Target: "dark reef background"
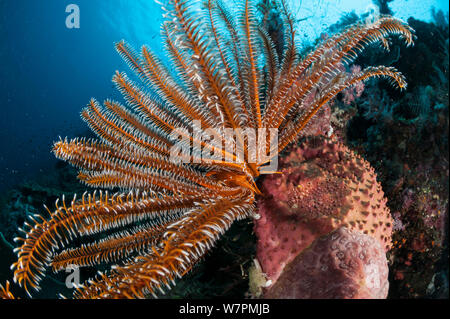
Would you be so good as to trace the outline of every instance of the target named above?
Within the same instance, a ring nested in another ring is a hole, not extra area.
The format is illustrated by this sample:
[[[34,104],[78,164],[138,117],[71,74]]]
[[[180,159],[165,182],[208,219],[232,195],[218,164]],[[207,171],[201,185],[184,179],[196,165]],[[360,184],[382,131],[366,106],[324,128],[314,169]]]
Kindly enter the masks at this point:
[[[449,188],[449,154],[448,150],[449,110],[449,13],[430,8],[432,21],[425,21],[412,17],[407,21],[416,31],[417,38],[415,46],[407,48],[394,40],[389,54],[379,54],[378,48],[368,48],[353,64],[361,66],[382,64],[396,67],[406,76],[409,88],[405,91],[393,90],[386,82],[375,80],[367,82],[361,95],[348,100],[348,96],[340,95],[332,105],[334,130],[345,143],[368,160],[375,169],[388,199],[388,205],[395,220],[394,248],[388,254],[390,265],[390,285],[389,298],[449,298],[448,202]],[[61,22],[49,18],[57,11],[64,12],[67,1],[49,0],[45,14],[36,14],[42,7],[37,2],[25,1],[18,5],[14,2],[0,0],[0,36],[8,43],[13,42],[19,45],[0,49],[0,58],[9,64],[0,77],[0,102],[2,113],[0,120],[1,148],[9,154],[0,157],[0,283],[12,277],[8,266],[16,259],[12,253],[13,239],[28,215],[42,212],[42,204],[52,207],[59,196],[73,197],[73,193],[82,193],[86,189],[76,179],[77,172],[66,164],[42,155],[50,150],[52,142],[59,136],[89,136],[89,132],[77,113],[93,94],[102,99],[107,97],[120,98],[113,90],[110,79],[113,71],[127,69],[112,48],[112,42],[125,38],[133,45],[140,46],[143,34],[149,37],[156,52],[161,51],[157,30],[117,29],[117,34],[109,31],[117,25],[132,25],[138,19],[146,20],[144,11],[136,13],[126,21],[122,21],[98,3],[85,0],[76,1],[83,7],[83,27],[75,33],[61,26]],[[242,221],[233,225],[204,261],[176,285],[167,298],[240,298],[248,296],[248,271],[253,262],[256,241],[251,221]],[[280,24],[271,0],[260,0],[259,7],[261,23],[275,37]],[[64,286],[64,274],[57,274],[44,281],[45,291],[35,296],[53,298],[57,292],[70,293]],[[367,16],[348,12],[336,23],[324,29],[323,35],[331,34]],[[372,3],[382,14],[392,14],[392,0],[377,0]],[[130,12],[126,1],[115,1],[119,7]],[[146,10],[159,10],[158,5],[150,1]],[[27,23],[40,24],[42,29],[25,27]],[[160,18],[159,13],[151,25],[159,26]],[[83,278],[94,273],[88,269],[82,272]],[[46,44],[42,40],[41,30],[45,30]],[[27,105],[22,112],[16,109],[21,105]],[[15,121],[17,113],[21,114],[20,122]],[[25,66],[34,64],[32,71]],[[74,118],[67,117],[67,113],[74,114]],[[24,163],[19,170],[17,163]],[[16,40],[18,34],[23,41]],[[101,51],[102,59],[97,58]],[[282,39],[276,44],[282,45]]]

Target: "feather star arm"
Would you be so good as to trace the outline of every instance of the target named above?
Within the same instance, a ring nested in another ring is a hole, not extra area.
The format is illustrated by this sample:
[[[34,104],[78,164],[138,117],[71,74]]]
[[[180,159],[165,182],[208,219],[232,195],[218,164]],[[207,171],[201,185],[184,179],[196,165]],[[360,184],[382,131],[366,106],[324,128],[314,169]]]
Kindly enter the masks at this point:
[[[233,221],[247,217],[254,211],[252,194],[245,192],[241,197],[226,199],[217,199],[200,205],[189,212],[181,219],[169,225],[163,239],[164,245],[161,249],[155,248],[152,254],[136,258],[132,263],[115,269],[109,274],[101,274],[97,279],[78,289],[74,296],[78,298],[91,298],[99,296],[103,298],[143,298],[149,295],[155,296],[159,292],[164,293],[163,286],[170,288],[170,284],[174,285],[174,280],[181,277],[193,267],[205,254],[223,232],[227,230]]]
[[[81,200],[77,202],[75,197],[69,207],[62,199],[62,206],[59,205],[59,201],[56,202],[56,209],[52,214],[49,210],[50,218],[46,219],[38,215],[31,218],[34,223],[25,225],[29,228],[26,238],[16,238],[15,242],[23,242],[22,246],[16,250],[19,260],[13,264],[14,274],[14,281],[23,287],[30,295],[30,288],[38,290],[41,279],[51,262],[55,251],[66,246],[75,238],[107,231],[119,227],[139,222],[148,221],[161,224],[161,217],[168,219],[179,218],[181,212],[185,211],[194,206],[196,202],[201,202],[202,197],[184,196],[166,196],[154,197],[145,193],[141,195],[130,193],[125,196],[121,194],[109,196],[107,192],[98,196],[95,191],[93,194],[84,194]]]

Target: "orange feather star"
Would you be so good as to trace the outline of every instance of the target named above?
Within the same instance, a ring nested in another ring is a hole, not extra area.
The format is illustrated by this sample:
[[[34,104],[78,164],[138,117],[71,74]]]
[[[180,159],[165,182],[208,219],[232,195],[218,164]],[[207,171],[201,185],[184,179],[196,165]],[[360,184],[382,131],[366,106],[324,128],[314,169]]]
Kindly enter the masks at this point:
[[[69,265],[88,266],[113,264],[110,270],[85,283],[75,291],[75,298],[142,298],[162,292],[199,262],[235,220],[256,216],[255,199],[259,192],[255,183],[263,163],[251,161],[250,137],[242,132],[246,128],[255,129],[258,140],[264,129],[279,129],[279,141],[274,146],[271,138],[265,138],[264,155],[277,154],[293,142],[320,108],[349,86],[372,77],[385,77],[401,88],[407,87],[403,76],[393,68],[381,66],[368,68],[357,74],[339,74],[339,65],[349,65],[361,50],[372,44],[380,44],[388,49],[388,35],[398,35],[409,45],[413,44],[413,31],[407,24],[386,15],[371,23],[358,23],[325,40],[303,58],[298,57],[295,41],[294,23],[283,2],[279,7],[285,23],[284,30],[285,46],[281,52],[276,51],[273,38],[257,23],[251,0],[243,0],[239,21],[235,21],[224,4],[217,0],[206,0],[200,12],[193,12],[190,0],[170,0],[162,33],[176,76],[144,45],[140,56],[123,41],[116,44],[116,49],[145,85],[139,87],[123,73],[116,72],[112,80],[123,95],[128,106],[109,100],[102,105],[92,99],[82,113],[82,117],[99,138],[95,140],[80,139],[60,140],[54,144],[53,153],[59,158],[79,168],[79,179],[88,185],[97,188],[121,189],[112,195],[106,191],[94,191],[68,202],[63,199],[47,217],[37,215],[25,227],[26,238],[15,238],[22,245],[16,249],[19,260],[13,264],[15,282],[29,292],[40,289],[39,284],[49,267],[58,272]],[[226,140],[226,129],[236,129],[235,148],[223,150],[223,144],[190,134],[195,128],[195,122]],[[189,155],[189,163],[171,161],[171,153],[178,140],[172,136],[177,130],[193,150]],[[202,161],[202,150],[219,156]],[[2,289],[3,295],[10,296],[9,285]],[[79,247],[70,246],[75,241],[86,241]]]

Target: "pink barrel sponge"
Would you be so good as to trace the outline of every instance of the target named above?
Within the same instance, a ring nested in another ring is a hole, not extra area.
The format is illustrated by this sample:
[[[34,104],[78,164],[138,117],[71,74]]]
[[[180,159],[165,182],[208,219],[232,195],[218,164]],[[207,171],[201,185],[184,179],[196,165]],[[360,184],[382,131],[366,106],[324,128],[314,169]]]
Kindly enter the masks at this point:
[[[285,158],[280,159],[279,174],[268,175],[262,183],[262,188],[265,196],[258,204],[260,218],[255,222],[255,232],[258,238],[257,257],[263,271],[272,284],[276,282],[285,267],[317,239],[341,227],[346,227],[351,230],[356,230],[377,240],[383,248],[383,253],[391,248],[392,220],[381,186],[376,180],[376,175],[369,163],[340,143],[321,137],[309,138],[299,146],[293,147]]]
[[[387,297],[389,285],[388,280],[388,267],[385,253],[379,242],[375,239],[358,231],[352,231],[344,226],[330,233],[315,240],[312,245],[299,254],[284,270],[279,279],[265,294],[265,298],[290,299],[330,299],[334,298],[345,299],[382,299]]]

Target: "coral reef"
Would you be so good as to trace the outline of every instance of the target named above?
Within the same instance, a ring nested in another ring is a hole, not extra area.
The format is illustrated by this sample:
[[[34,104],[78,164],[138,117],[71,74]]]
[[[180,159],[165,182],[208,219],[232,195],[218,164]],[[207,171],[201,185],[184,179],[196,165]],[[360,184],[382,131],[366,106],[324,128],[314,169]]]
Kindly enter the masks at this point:
[[[434,22],[428,23],[411,18],[407,21],[417,32],[416,46],[404,48],[397,39],[390,39],[390,53],[377,46],[371,46],[370,52],[359,52],[359,57],[349,65],[337,63],[332,66],[350,78],[358,74],[369,65],[392,65],[406,75],[409,90],[400,92],[380,81],[357,82],[337,94],[337,98],[324,104],[299,133],[297,137],[331,136],[333,140],[308,137],[305,142],[282,153],[280,172],[256,182],[265,195],[258,205],[260,217],[252,233],[252,222],[247,220],[235,222],[210,251],[204,261],[195,265],[163,298],[243,298],[249,284],[252,297],[263,295],[270,298],[384,298],[388,294],[386,252],[389,265],[389,298],[449,298],[448,245],[448,117],[448,74],[449,46],[448,15],[433,10]],[[30,217],[42,211],[42,202],[50,207],[62,193],[68,198],[75,192],[83,193],[84,189],[75,180],[76,171],[61,163],[47,180],[30,181],[4,194],[0,201],[0,284],[13,277],[9,268],[14,259],[11,241],[19,235],[17,227]],[[287,54],[286,47],[292,39],[285,36],[292,27],[280,1],[261,0],[258,8],[260,15],[258,23],[267,35],[263,36],[268,45],[260,49],[281,67]],[[40,283],[42,290],[33,295],[39,298],[54,298],[59,291],[68,296],[72,293],[63,285],[64,273],[49,276]],[[358,16],[352,12],[345,15],[316,41],[319,46],[354,23],[368,19],[369,15]],[[270,80],[272,69],[266,64],[260,71],[262,97],[270,99],[263,93],[273,84]],[[8,283],[0,287],[0,296],[10,297],[9,288],[15,296],[25,297],[24,291]],[[389,7],[390,0],[373,0],[381,14],[393,13]],[[303,95],[303,106],[310,105],[321,91],[312,89]],[[308,54],[314,48],[295,48],[288,52],[294,62],[304,53]],[[82,268],[82,280],[88,279],[97,273],[93,268]],[[98,265],[97,270],[108,271],[110,265]],[[318,62],[332,61],[325,53]],[[251,267],[255,252],[260,261]],[[75,238],[72,248],[84,243]],[[342,270],[340,260],[351,266]],[[227,37],[229,46],[234,43],[232,35]],[[352,250],[342,249],[343,245],[351,245]],[[199,88],[191,84],[190,93]],[[376,267],[367,269],[374,259]],[[293,117],[290,126],[300,119]],[[231,14],[219,18],[229,19]]]
[[[286,266],[318,238],[344,226],[370,236],[379,241],[383,248],[383,253],[390,249],[393,223],[383,192],[372,167],[363,159],[338,142],[320,137],[308,139],[297,147],[292,148],[280,162],[280,173],[267,176],[262,183],[262,189],[266,197],[258,203],[260,217],[255,223],[255,232],[258,238],[257,257],[263,271],[272,284],[276,282]]]
[[[448,16],[439,11],[433,10],[434,23],[428,23],[411,18],[407,21],[416,30],[417,46],[402,49],[394,39],[389,54],[380,54],[383,48],[375,48],[371,51],[360,55],[355,62],[355,66],[364,66],[375,63],[394,65],[407,74],[411,84],[406,92],[397,92],[380,82],[368,81],[358,90],[354,87],[342,92],[330,106],[331,114],[321,126],[331,125],[334,138],[356,150],[373,165],[388,200],[387,205],[392,212],[393,220],[392,248],[388,253],[390,269],[390,284],[389,298],[449,298],[448,206],[449,180],[448,156],[449,112],[448,78],[449,74],[449,35]],[[357,16],[354,12],[345,15],[337,24],[330,27],[329,33],[336,33],[344,27],[368,16]],[[382,13],[390,12],[389,1],[374,1]],[[286,265],[274,266],[278,270]]]
[[[384,14],[391,15],[394,13],[392,11],[389,7],[389,3],[393,1],[394,0],[373,0],[373,3],[378,7],[379,11],[380,14]]]
[[[42,210],[42,205],[53,205],[55,201],[63,194],[70,196],[74,190],[80,192],[84,190],[83,186],[75,180],[77,171],[64,162],[58,162],[50,174],[38,175],[34,178],[17,185],[1,195],[0,202],[0,257],[0,282],[5,282],[13,277],[13,271],[9,268],[17,257],[13,251],[14,238],[22,234],[17,227],[27,222]],[[69,291],[64,283],[65,278],[65,274],[61,275],[52,275],[43,280],[42,285],[46,288],[36,294],[36,298],[56,298],[59,293],[68,293]],[[8,287],[15,297],[24,298],[27,297],[23,290],[13,284]],[[4,286],[6,290],[6,283]]]
[[[393,249],[389,252],[391,288],[389,298],[449,298],[448,283],[449,274],[448,263],[448,171],[449,97],[448,93],[449,61],[449,15],[432,9],[434,21],[430,23],[411,18],[407,21],[416,31],[417,41],[414,47],[402,48],[394,38],[389,53],[380,47],[359,55],[354,64],[363,67],[376,62],[394,66],[406,74],[409,82],[408,90],[402,92],[394,91],[383,83],[371,81],[366,82],[361,96],[350,100],[350,105],[345,104],[349,100],[344,91],[331,106],[331,123],[337,138],[357,151],[372,164],[385,191],[394,219]],[[330,27],[329,32],[337,32],[345,26],[361,19],[366,19],[368,15],[358,16],[354,12],[344,15],[338,23]],[[389,1],[374,1],[382,13],[390,12]]]
[[[0,230],[7,241],[12,242],[14,238],[19,236],[18,225],[22,225],[29,217],[39,213],[42,209],[42,205],[51,206],[61,195],[70,196],[73,191],[80,192],[84,191],[83,186],[75,180],[77,171],[64,162],[58,162],[53,169],[51,174],[41,175],[33,179],[24,182],[4,193],[0,197]]]
[[[55,273],[71,267],[96,267],[106,271],[76,287],[74,296],[78,298],[143,298],[163,293],[200,262],[235,221],[255,216],[256,197],[261,193],[255,182],[267,162],[294,142],[313,117],[342,91],[372,77],[383,77],[402,90],[408,87],[405,78],[393,68],[381,66],[369,67],[350,74],[335,71],[349,64],[365,46],[376,42],[388,48],[390,35],[399,36],[408,46],[414,43],[413,30],[406,24],[392,17],[382,17],[375,23],[359,23],[323,41],[300,60],[295,39],[294,21],[283,0],[276,6],[286,28],[280,29],[286,42],[279,55],[270,34],[259,27],[251,0],[240,2],[237,22],[221,1],[210,0],[199,10],[193,10],[193,2],[172,0],[168,4],[162,29],[168,55],[172,63],[168,67],[144,45],[139,56],[125,41],[116,42],[116,50],[147,87],[139,87],[124,73],[116,72],[113,81],[123,96],[127,105],[107,99],[102,105],[93,98],[80,114],[98,138],[93,139],[80,138],[60,140],[53,145],[54,155],[79,169],[78,178],[87,185],[102,190],[73,197],[72,201],[56,201],[54,210],[47,209],[47,214],[33,216],[30,223],[25,223],[25,236],[18,237],[17,260],[12,266],[15,282],[30,295],[41,288],[41,282],[50,267]],[[379,237],[385,245],[389,245],[387,211],[379,208],[384,204],[377,194],[372,203],[362,195],[349,200],[349,208],[339,212],[342,216],[329,216],[333,222],[346,223]],[[371,171],[341,172],[349,187],[362,187],[370,194],[379,192]],[[362,161],[354,157],[349,165],[357,171]],[[247,128],[253,132],[258,145],[253,145],[247,134]],[[352,202],[365,208],[360,213],[351,207]],[[278,129],[278,139],[265,133]],[[105,189],[120,190],[111,195]],[[367,184],[359,186],[357,178]],[[257,160],[252,154],[258,149]],[[235,134],[230,140],[229,131]]]
[[[389,298],[449,298],[448,281],[449,276],[448,261],[448,232],[449,154],[448,145],[449,123],[449,98],[448,94],[449,60],[449,36],[448,17],[441,12],[434,12],[435,23],[427,23],[411,18],[407,21],[416,29],[417,41],[415,48],[400,48],[394,42],[391,53],[387,60],[375,54],[363,54],[354,62],[363,66],[367,63],[382,62],[394,65],[405,72],[410,80],[408,90],[401,93],[392,91],[381,83],[367,82],[362,97],[351,104],[357,110],[356,114],[346,127],[346,142],[361,153],[374,167],[388,199],[388,206],[392,211],[394,219],[393,249],[389,252],[391,288]],[[398,60],[395,56],[401,55],[402,59]],[[336,103],[343,111],[342,104]]]
[[[283,55],[283,48],[285,44],[284,31],[286,27],[284,20],[282,16],[283,15],[280,2],[272,0],[261,0],[257,5],[257,9],[260,14],[261,27],[265,30],[272,40],[279,59],[280,63]]]

